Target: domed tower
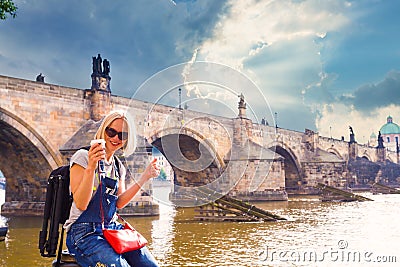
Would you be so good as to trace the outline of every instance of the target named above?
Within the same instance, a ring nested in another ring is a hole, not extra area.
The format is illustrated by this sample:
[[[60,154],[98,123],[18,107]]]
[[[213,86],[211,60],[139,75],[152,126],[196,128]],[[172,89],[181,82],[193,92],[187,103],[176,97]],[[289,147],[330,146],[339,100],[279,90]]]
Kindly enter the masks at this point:
[[[385,147],[392,151],[396,151],[397,146],[400,141],[400,126],[393,122],[393,118],[389,115],[387,118],[387,123],[383,125],[380,129],[380,131],[384,144]]]
[[[375,133],[373,132],[372,132],[369,139],[369,145],[373,147],[377,146],[377,137]]]

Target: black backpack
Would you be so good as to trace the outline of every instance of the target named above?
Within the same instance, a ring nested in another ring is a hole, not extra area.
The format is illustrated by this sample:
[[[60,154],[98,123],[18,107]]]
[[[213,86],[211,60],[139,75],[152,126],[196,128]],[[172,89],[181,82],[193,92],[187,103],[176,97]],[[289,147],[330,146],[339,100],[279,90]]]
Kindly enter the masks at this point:
[[[47,183],[45,204],[43,214],[43,220],[42,229],[39,234],[39,249],[42,257],[53,257],[57,256],[57,263],[59,263],[61,259],[62,248],[63,244],[64,229],[62,226],[61,234],[61,239],[59,243],[58,241],[60,234],[59,229],[69,217],[71,205],[72,205],[73,199],[69,189],[70,181],[70,167],[69,164],[54,169],[50,174]],[[121,161],[114,155],[116,171],[119,175]],[[84,147],[80,149],[84,149],[89,150],[90,147]],[[57,249],[57,245],[59,246],[57,255],[56,256]]]
[[[69,191],[70,175],[70,165],[64,165],[52,171],[49,176],[47,184],[46,199],[44,208],[42,229],[39,234],[39,248],[42,257],[55,257],[56,254],[59,236],[59,224],[64,224],[68,218],[72,201],[72,196]],[[62,249],[62,244],[63,240],[61,240],[59,250]],[[63,238],[64,228],[62,228],[62,236]]]

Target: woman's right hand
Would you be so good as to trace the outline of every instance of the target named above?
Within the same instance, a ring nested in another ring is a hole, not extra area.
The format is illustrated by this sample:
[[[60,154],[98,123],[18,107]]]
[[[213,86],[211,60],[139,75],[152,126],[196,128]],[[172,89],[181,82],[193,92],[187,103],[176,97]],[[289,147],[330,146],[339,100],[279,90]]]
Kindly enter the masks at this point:
[[[105,159],[106,153],[101,143],[95,143],[93,144],[92,144],[88,152],[88,167],[92,169],[96,169],[98,161],[103,160]]]

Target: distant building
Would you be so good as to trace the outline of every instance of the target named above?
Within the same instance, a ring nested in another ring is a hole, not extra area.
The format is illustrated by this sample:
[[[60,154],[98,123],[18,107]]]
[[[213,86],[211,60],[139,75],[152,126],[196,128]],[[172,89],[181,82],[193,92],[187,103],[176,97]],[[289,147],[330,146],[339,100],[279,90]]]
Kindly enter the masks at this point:
[[[157,162],[158,166],[162,169],[164,169],[166,176],[166,180],[168,181],[172,181],[173,179],[173,171],[171,166],[167,160],[164,156],[160,151],[153,147],[152,150],[152,154],[153,158],[157,158]]]
[[[387,123],[385,124],[380,128],[380,132],[383,139],[385,148],[392,151],[396,151],[397,145],[400,141],[400,126],[393,122],[393,118],[389,115],[387,118]]]

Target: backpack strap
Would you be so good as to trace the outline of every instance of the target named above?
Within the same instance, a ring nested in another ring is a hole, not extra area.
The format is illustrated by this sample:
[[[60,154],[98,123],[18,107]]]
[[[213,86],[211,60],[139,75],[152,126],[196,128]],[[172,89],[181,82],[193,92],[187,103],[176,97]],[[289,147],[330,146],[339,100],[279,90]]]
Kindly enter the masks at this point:
[[[121,174],[120,171],[120,164],[122,164],[122,163],[116,155],[114,155],[114,160],[115,172],[116,170],[115,174],[118,178],[118,180],[121,176],[119,175]]]

